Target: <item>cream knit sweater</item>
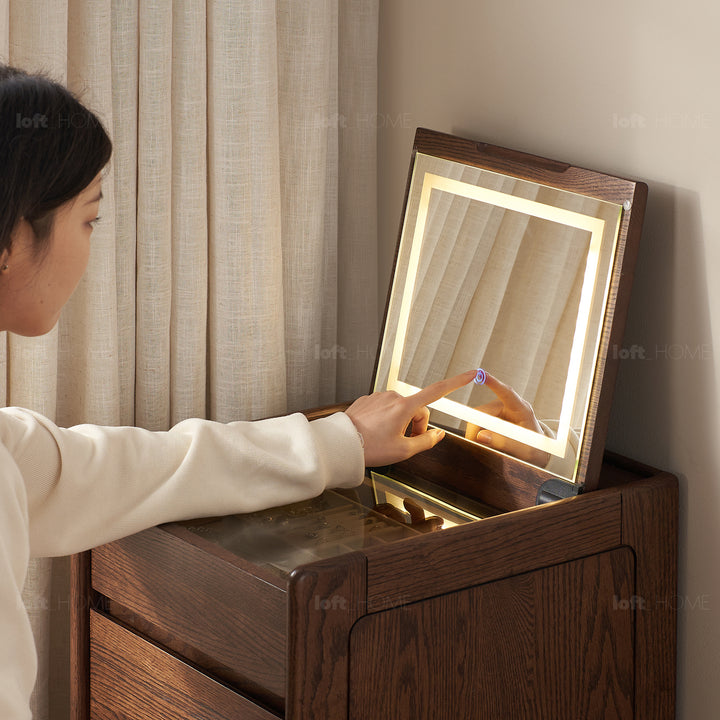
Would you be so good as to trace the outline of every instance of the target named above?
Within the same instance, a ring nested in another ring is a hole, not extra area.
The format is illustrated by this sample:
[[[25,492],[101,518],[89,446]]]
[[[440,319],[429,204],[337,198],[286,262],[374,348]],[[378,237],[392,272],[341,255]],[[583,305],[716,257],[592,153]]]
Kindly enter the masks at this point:
[[[62,430],[41,415],[17,408],[0,409],[0,719],[5,720],[30,720],[29,698],[34,684],[37,662],[30,626],[21,599],[29,558],[72,554],[167,521],[253,511],[313,497],[330,487],[352,487],[362,480],[364,463],[360,439],[351,420],[343,413],[309,423],[301,414],[251,423],[239,422],[226,425],[200,420],[186,420],[164,434],[137,429],[84,425]]]

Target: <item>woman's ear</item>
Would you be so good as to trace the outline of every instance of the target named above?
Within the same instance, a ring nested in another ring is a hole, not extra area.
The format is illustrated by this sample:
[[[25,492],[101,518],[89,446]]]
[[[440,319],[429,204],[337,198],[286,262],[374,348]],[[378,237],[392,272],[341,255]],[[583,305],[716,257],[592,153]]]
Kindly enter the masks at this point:
[[[32,247],[34,240],[34,234],[32,226],[25,218],[21,218],[11,233],[10,238],[10,246],[0,253],[0,270],[10,267],[13,259],[13,255],[17,256],[19,251],[21,255],[21,249],[24,248]]]

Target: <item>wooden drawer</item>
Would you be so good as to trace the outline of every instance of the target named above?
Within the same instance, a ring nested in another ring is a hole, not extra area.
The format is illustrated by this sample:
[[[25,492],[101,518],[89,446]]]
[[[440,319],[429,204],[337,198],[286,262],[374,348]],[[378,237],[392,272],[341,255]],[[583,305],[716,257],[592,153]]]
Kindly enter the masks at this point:
[[[143,639],[101,614],[91,610],[90,688],[92,720],[230,720],[278,720],[276,716],[220,683],[199,672],[167,652]]]
[[[242,567],[242,561],[219,547],[190,534],[181,539],[182,528],[159,527],[95,549],[92,555],[92,587],[108,599],[108,613],[237,688],[242,693],[256,698],[278,712],[282,711],[285,699],[287,627],[287,591],[251,574]]]

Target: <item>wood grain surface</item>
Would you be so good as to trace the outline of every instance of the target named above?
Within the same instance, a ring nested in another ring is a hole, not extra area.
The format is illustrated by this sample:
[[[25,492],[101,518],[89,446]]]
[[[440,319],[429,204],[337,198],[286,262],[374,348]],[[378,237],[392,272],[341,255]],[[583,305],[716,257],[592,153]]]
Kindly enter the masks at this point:
[[[422,536],[405,544],[401,553],[397,543],[365,549],[368,560],[368,606],[370,610],[416,601],[438,593],[451,591],[617,547],[621,544],[621,506],[619,493],[599,491],[575,498],[502,515],[442,531],[442,542],[435,533]]]
[[[192,646],[214,662],[209,669],[221,677],[229,671],[242,689],[263,694],[263,701],[280,709],[285,695],[286,661],[286,628],[287,608],[285,592],[160,528],[154,528],[93,550],[92,558],[93,589],[148,621],[145,630],[152,637],[152,627],[158,627],[163,634],[155,638],[171,646],[173,636],[186,645]]]
[[[230,689],[192,668],[185,663],[93,610],[90,620],[92,638],[91,647],[91,717],[95,720],[277,720],[278,716],[264,709]]]
[[[620,609],[621,600],[634,594],[634,553],[623,548],[366,616],[354,626],[351,637],[351,671],[350,720],[442,720],[500,718],[516,720],[604,720],[633,717],[633,611]]]
[[[630,485],[623,489],[623,542],[634,549],[637,557],[637,587],[633,604],[637,613],[636,634],[636,720],[651,720],[675,717],[676,689],[677,615],[681,600],[678,594],[678,480],[665,472],[645,482]]]
[[[347,720],[348,692],[351,681],[349,669],[348,640],[352,626],[366,612],[365,559],[361,552],[353,553],[301,567],[292,573],[288,589],[289,601],[288,634],[288,693],[286,707],[286,720]]]

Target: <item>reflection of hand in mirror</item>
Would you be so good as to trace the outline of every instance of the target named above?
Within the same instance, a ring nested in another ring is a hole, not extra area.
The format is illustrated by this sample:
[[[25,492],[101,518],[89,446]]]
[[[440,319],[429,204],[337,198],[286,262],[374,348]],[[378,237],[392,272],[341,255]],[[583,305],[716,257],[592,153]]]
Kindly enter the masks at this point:
[[[442,528],[443,523],[443,519],[437,516],[433,516],[425,517],[425,513],[422,507],[409,498],[405,498],[402,503],[410,516],[410,521],[408,524],[414,529],[424,533],[433,532]],[[374,506],[375,511],[391,519],[401,523],[406,523],[406,517],[400,509],[389,503],[382,503]]]
[[[486,371],[484,384],[497,396],[497,400],[475,408],[486,413],[544,435],[543,429],[536,417],[532,406],[511,388]],[[476,425],[468,423],[465,432],[466,438],[513,456],[543,468],[549,462],[550,456],[547,452],[529,446],[496,433],[491,432]]]

